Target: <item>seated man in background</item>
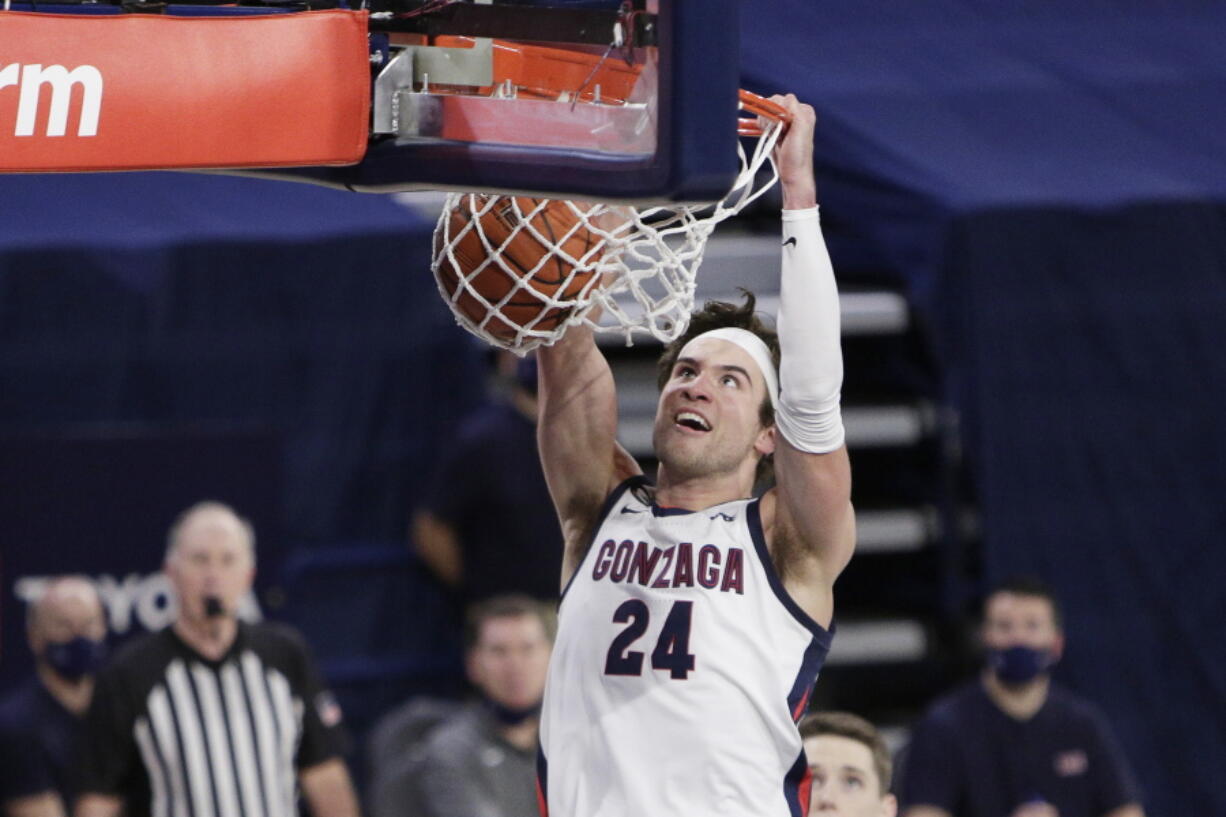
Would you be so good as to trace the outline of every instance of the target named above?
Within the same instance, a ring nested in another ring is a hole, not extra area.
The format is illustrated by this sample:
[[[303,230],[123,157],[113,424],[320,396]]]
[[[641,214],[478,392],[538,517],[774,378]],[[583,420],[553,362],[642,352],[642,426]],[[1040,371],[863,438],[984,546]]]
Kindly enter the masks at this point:
[[[1103,715],[1088,702],[1051,683],[1050,672],[1063,653],[1064,641],[1059,607],[1050,589],[1034,579],[1016,579],[997,586],[986,600],[981,636],[988,660],[981,676],[937,701],[914,730],[898,792],[907,817],[1143,817],[1137,788],[1127,763]]]
[[[127,644],[99,677],[88,721],[77,817],[169,817],[298,816],[297,794],[300,788],[314,817],[356,817],[359,809],[341,754],[340,711],[331,695],[323,689],[300,636],[282,625],[244,623],[237,618],[238,605],[252,587],[255,573],[254,534],[249,524],[224,504],[204,501],[186,510],[170,529],[164,568],[176,592],[179,610],[172,626]]]
[[[811,777],[809,817],[824,814],[838,814],[853,817],[896,817],[897,801],[889,791],[892,767],[889,750],[880,734],[872,724],[857,715],[843,712],[814,712],[804,717],[798,724]]]
[[[412,756],[392,760],[376,779],[372,800],[373,817],[535,817],[538,813],[535,784],[535,768],[540,707],[556,624],[547,607],[526,596],[499,596],[473,607],[466,631],[466,672],[482,698],[435,725]]]
[[[36,675],[0,703],[0,813],[5,817],[62,817],[73,802],[75,791],[72,773],[83,730],[83,719],[94,691],[94,677],[104,657],[107,626],[102,605],[92,582],[82,577],[63,577],[50,581],[42,595],[30,606],[27,631],[29,645],[36,659]]]
[[[464,607],[497,595],[520,593],[553,603],[557,598],[561,531],[550,501],[536,444],[537,368],[534,355],[520,360],[504,351],[499,358],[498,376],[509,383],[508,399],[492,402],[464,418],[431,484],[432,488],[414,514],[410,538],[420,558],[444,584],[455,590]]]

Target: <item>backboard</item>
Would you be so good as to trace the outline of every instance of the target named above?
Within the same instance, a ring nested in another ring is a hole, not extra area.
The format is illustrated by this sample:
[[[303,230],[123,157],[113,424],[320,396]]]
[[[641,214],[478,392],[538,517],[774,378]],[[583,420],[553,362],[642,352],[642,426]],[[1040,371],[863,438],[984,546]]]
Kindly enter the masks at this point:
[[[0,172],[86,172],[145,169],[256,173],[361,191],[388,192],[429,189],[517,192],[615,202],[714,201],[727,193],[739,169],[735,124],[739,74],[736,0],[249,0],[238,7],[200,2],[168,5],[120,0],[50,6],[5,1],[0,27]]]
[[[726,194],[737,172],[735,120],[739,79],[737,5],[733,0],[658,0],[575,2],[407,3],[417,8],[379,10],[376,0],[371,17],[372,38],[380,64],[373,84],[372,140],[363,159],[356,166],[292,171],[289,175],[357,190],[382,192],[421,189],[527,192],[554,197],[595,198],[606,201],[712,201]]]

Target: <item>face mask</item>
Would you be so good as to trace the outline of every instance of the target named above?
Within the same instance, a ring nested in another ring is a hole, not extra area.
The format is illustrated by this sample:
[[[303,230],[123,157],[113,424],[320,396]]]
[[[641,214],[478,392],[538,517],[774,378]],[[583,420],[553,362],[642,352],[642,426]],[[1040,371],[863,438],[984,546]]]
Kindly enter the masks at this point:
[[[531,707],[521,708],[509,707],[486,698],[485,703],[487,709],[500,724],[507,726],[515,726],[539,714],[542,706],[539,702]]]
[[[1050,670],[1057,663],[1051,649],[1037,649],[1019,645],[1003,649],[988,649],[987,654],[987,665],[1000,681],[1007,684],[1023,684]]]
[[[96,641],[82,636],[78,636],[66,642],[51,642],[46,645],[43,656],[48,665],[60,676],[71,681],[77,681],[85,676],[95,674],[101,666],[106,656],[106,646],[104,642]]]

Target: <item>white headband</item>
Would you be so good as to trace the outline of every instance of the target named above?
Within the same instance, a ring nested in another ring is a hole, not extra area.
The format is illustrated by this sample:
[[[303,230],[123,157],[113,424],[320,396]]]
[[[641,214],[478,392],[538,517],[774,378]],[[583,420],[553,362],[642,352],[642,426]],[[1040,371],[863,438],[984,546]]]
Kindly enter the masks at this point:
[[[713,338],[727,341],[736,345],[745,351],[753,359],[763,376],[772,408],[776,408],[778,389],[778,379],[769,348],[761,338],[748,330],[732,327],[724,327],[705,332],[692,339],[687,346],[700,339]]]

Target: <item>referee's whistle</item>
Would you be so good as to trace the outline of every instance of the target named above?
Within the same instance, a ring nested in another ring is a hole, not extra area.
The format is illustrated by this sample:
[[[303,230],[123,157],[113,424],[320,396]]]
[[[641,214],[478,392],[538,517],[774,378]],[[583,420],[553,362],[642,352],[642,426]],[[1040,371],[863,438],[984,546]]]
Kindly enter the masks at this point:
[[[208,595],[203,598],[204,614],[209,618],[213,618],[223,616],[225,612],[224,606],[218,597],[213,595]]]

